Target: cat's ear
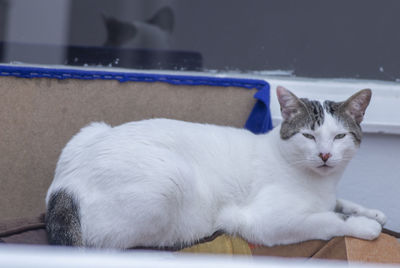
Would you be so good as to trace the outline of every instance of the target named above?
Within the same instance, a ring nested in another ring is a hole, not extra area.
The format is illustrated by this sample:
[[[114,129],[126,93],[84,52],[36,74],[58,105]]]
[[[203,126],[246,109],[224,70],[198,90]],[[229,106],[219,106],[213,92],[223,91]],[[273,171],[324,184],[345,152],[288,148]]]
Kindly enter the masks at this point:
[[[299,109],[301,108],[301,103],[297,96],[296,96],[291,92],[285,88],[281,86],[277,86],[277,94],[278,100],[280,104],[281,109],[281,113],[284,120],[287,120],[291,118],[298,113],[299,113]]]
[[[172,9],[168,6],[167,6],[158,10],[151,19],[147,20],[147,22],[156,26],[165,31],[169,32],[170,34],[173,32],[174,26],[174,13]]]
[[[360,91],[351,96],[348,100],[343,103],[346,113],[350,115],[359,125],[363,119],[366,109],[370,102],[372,91],[369,89],[364,89]]]
[[[102,16],[106,31],[106,40],[103,45],[106,46],[117,47],[122,45],[130,39],[134,38],[138,30],[137,30],[136,26],[131,23],[120,21],[112,17],[106,15],[102,12]]]

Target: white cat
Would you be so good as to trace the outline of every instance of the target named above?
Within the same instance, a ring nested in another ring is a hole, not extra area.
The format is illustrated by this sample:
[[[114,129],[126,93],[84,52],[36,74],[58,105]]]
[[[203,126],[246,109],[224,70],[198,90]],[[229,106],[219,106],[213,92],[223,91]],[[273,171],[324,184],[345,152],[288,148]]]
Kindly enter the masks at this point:
[[[179,247],[189,245],[220,230],[229,234],[240,236],[250,242],[269,246],[293,243],[313,239],[329,239],[335,236],[352,236],[364,239],[374,239],[379,235],[386,218],[382,212],[365,208],[345,200],[337,200],[335,193],[336,186],[346,166],[359,146],[361,139],[360,123],[371,98],[371,91],[367,89],[357,93],[344,102],[327,101],[323,103],[297,98],[292,92],[278,86],[277,95],[281,106],[283,123],[267,134],[256,135],[244,129],[186,122],[166,119],[155,119],[129,123],[114,127],[101,123],[93,123],[81,130],[65,147],[58,162],[54,180],[50,187],[46,198],[47,210],[47,229],[50,242],[54,244],[99,247],[125,248],[136,247]]]

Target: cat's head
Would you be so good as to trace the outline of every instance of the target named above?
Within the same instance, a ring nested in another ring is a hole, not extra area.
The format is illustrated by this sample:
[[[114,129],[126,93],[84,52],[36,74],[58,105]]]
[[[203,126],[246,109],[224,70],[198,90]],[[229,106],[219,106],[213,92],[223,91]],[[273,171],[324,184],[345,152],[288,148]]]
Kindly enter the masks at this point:
[[[150,18],[148,20],[132,22],[122,21],[118,19],[102,14],[103,19],[106,30],[106,40],[103,46],[114,47],[122,47],[127,46],[130,48],[145,46],[147,48],[163,48],[167,46],[167,43],[164,39],[169,37],[173,31],[175,22],[174,21],[174,14],[173,9],[167,6],[160,9]],[[141,40],[139,36],[143,36]]]
[[[277,94],[283,120],[280,129],[280,136],[285,144],[286,155],[290,158],[288,161],[297,166],[306,168],[323,175],[332,173],[339,169],[342,170],[355,153],[361,143],[362,135],[360,124],[371,98],[371,89],[363,89],[342,102],[336,102],[327,100],[323,102],[316,101],[298,97],[288,90],[279,86],[277,89]]]

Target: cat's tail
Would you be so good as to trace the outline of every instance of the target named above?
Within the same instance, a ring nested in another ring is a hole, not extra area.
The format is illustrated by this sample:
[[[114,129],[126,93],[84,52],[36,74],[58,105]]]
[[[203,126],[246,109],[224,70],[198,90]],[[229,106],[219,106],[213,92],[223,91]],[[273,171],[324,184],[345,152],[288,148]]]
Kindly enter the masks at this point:
[[[46,230],[50,244],[68,246],[82,246],[82,237],[80,220],[79,207],[74,197],[65,190],[59,190],[51,194],[47,205],[46,220]]]

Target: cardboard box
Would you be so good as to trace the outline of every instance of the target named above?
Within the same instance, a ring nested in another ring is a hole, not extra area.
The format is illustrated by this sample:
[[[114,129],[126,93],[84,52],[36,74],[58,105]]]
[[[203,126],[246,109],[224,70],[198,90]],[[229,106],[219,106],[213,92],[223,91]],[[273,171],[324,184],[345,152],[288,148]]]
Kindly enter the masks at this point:
[[[391,264],[396,263],[400,264],[400,244],[395,237],[382,233],[375,241],[368,241],[351,237],[338,237],[334,238],[329,241],[315,240],[307,241],[295,244],[270,247],[252,245],[241,239],[224,235],[218,237],[213,241],[200,244],[182,250],[182,252],[191,253],[223,254],[234,255],[243,255],[281,257],[300,258],[321,259],[338,260],[352,262],[384,263]]]

